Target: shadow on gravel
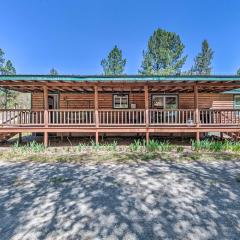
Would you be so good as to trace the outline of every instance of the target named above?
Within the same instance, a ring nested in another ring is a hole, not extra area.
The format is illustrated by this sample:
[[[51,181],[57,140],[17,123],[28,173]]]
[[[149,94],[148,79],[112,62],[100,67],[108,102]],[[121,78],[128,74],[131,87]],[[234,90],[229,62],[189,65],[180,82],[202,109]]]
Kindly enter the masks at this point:
[[[238,239],[240,232],[240,184],[235,180],[240,164],[236,162],[225,162],[208,164],[203,162],[179,163],[161,161],[152,161],[144,163],[101,165],[79,165],[64,163],[60,164],[12,163],[0,163],[0,235],[3,240],[14,239],[195,239]]]

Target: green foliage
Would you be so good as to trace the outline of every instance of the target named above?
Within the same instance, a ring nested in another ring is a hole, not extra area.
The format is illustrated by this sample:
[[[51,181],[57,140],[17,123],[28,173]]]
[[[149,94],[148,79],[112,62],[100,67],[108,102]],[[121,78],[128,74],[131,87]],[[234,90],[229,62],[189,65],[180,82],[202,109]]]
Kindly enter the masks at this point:
[[[142,141],[138,139],[136,139],[138,140],[134,139],[134,142],[129,145],[129,148],[131,152],[135,152],[142,151],[144,146],[145,146],[145,142]]]
[[[14,107],[14,106],[16,102],[17,93],[14,91],[9,90],[4,88],[3,88],[1,89],[0,90],[0,108],[5,108],[5,109],[9,107]],[[10,60],[7,60],[5,64],[4,52],[0,48],[0,74],[5,75],[14,75],[16,74],[16,70]]]
[[[237,71],[237,75],[239,75],[240,77],[240,67]]]
[[[137,152],[141,151],[154,152],[158,151],[167,152],[172,150],[173,146],[167,141],[160,142],[160,141],[152,139],[151,138],[149,142],[147,145],[145,139],[144,141],[138,140],[134,140],[134,142],[129,145],[129,148],[131,152]]]
[[[51,75],[58,75],[58,71],[56,69],[52,68],[49,73]]]
[[[15,153],[25,154],[28,153],[40,153],[44,151],[45,149],[44,145],[36,142],[37,141],[33,141],[31,142],[26,145],[21,146],[18,142],[13,145],[12,148]]]
[[[152,138],[146,146],[146,150],[152,152],[158,151],[160,148],[160,143],[157,141],[153,139]]]
[[[113,141],[113,142],[106,145],[106,150],[111,151],[116,151],[117,147],[117,141]]]
[[[143,61],[139,73],[144,74],[155,75],[159,74],[166,75],[175,74],[179,73],[187,58],[187,56],[182,57],[183,51],[185,47],[181,41],[180,36],[173,32],[169,32],[162,29],[157,29],[150,38],[148,42],[148,46],[147,50],[143,54]]]
[[[3,66],[1,70],[1,74],[6,75],[14,75],[16,74],[16,70],[13,65],[11,61],[9,60],[7,60],[5,66]]]
[[[202,47],[201,51],[196,57],[194,60],[194,64],[191,70],[190,69],[191,74],[202,75],[210,75],[212,70],[211,62],[212,62],[214,52],[213,51],[209,46],[209,44],[207,40],[204,40],[202,43]]]
[[[124,73],[124,69],[126,64],[126,59],[123,59],[122,52],[116,45],[110,52],[106,59],[104,59],[101,61],[101,65],[103,68],[104,74],[107,75],[120,75]]]
[[[91,140],[90,144],[92,148],[96,151],[98,151],[100,148],[101,147],[99,143],[97,143],[93,140]]]
[[[240,142],[223,141],[225,142],[215,141],[204,140],[202,141],[192,141],[192,150],[195,151],[199,151],[204,150],[202,151],[216,152],[227,151],[240,152]]]
[[[79,143],[77,147],[77,151],[81,152],[86,150],[86,144],[82,143]]]
[[[3,65],[5,61],[4,57],[4,53],[2,49],[0,47],[0,72],[1,72]]]

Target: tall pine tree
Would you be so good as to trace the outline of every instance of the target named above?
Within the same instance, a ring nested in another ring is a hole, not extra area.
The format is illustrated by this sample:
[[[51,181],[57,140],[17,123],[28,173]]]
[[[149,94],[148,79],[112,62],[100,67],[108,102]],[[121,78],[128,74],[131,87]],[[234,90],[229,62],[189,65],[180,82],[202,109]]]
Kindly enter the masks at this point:
[[[239,75],[240,77],[240,67],[237,71],[237,75]]]
[[[51,75],[58,75],[58,71],[56,69],[52,68],[49,73]]]
[[[105,75],[120,75],[124,73],[125,66],[127,61],[125,60],[127,59],[123,59],[122,52],[116,45],[110,52],[107,57],[107,58],[102,60],[101,63],[102,68],[103,66],[103,71]]]
[[[13,106],[15,102],[13,101],[15,100],[17,95],[15,91],[13,91],[6,89],[1,89],[0,92],[0,101],[1,107],[5,108],[5,109]],[[0,74],[5,75],[15,75],[16,73],[16,71],[11,61],[9,60],[5,61],[7,62],[5,64],[4,53],[0,48]]]
[[[140,71],[138,72],[141,74],[155,75],[160,74],[167,75],[180,73],[181,69],[187,58],[187,56],[182,57],[183,53],[185,47],[180,38],[180,36],[173,32],[169,32],[162,29],[157,29],[149,39],[148,44],[147,50],[143,52],[143,59]]]
[[[196,57],[194,60],[194,64],[191,70],[190,69],[191,74],[200,75],[210,75],[212,71],[212,65],[211,67],[214,52],[213,51],[209,46],[209,44],[207,40],[204,40],[202,43],[202,47],[201,51]]]

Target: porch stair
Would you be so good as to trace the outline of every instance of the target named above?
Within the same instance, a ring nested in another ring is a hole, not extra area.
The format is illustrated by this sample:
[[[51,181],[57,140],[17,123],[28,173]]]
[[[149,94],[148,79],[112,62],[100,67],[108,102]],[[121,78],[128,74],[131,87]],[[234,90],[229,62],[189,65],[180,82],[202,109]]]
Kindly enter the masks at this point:
[[[18,133],[14,133],[8,132],[10,133],[0,133],[0,143],[2,143],[6,142],[11,138],[17,134]]]

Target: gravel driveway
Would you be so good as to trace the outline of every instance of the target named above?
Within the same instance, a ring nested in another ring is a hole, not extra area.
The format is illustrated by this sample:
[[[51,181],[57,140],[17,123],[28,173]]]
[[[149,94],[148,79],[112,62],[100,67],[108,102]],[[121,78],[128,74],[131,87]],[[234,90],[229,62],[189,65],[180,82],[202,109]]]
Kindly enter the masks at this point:
[[[235,178],[240,172],[240,162],[222,162],[206,163],[200,162],[180,163],[157,161],[151,161],[146,163],[85,165],[69,164],[49,164],[0,162],[0,240],[17,239],[127,239],[219,239],[240,239],[240,184]]]

